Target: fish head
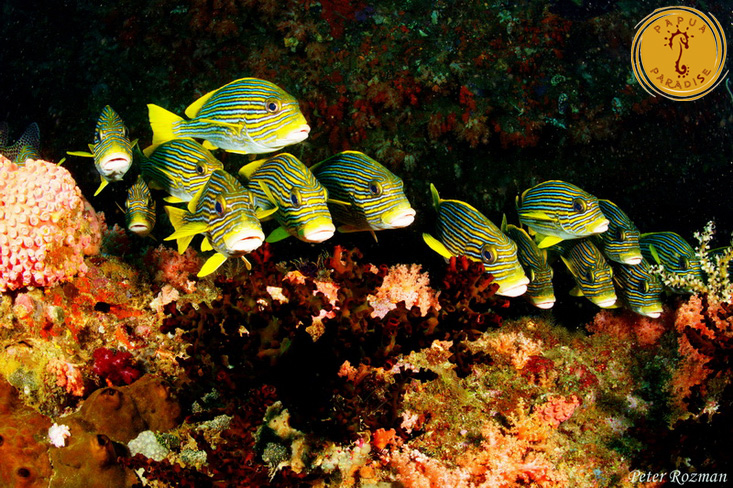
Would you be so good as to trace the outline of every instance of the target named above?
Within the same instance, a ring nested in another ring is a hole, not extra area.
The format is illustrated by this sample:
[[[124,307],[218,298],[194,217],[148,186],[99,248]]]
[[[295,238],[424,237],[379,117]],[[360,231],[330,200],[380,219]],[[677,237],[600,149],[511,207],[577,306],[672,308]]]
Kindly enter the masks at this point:
[[[487,235],[483,239],[483,244],[478,251],[478,255],[483,263],[486,271],[494,276],[494,282],[499,285],[496,295],[514,297],[522,295],[526,292],[530,282],[518,260],[516,244],[503,235],[498,229],[494,232],[482,229],[478,231],[485,231]],[[472,242],[467,245],[467,253],[475,255],[475,251],[471,249],[476,245]]]
[[[156,218],[155,209],[155,202],[152,198],[148,186],[140,175],[135,184],[128,189],[128,195],[125,204],[125,217],[127,229],[132,232],[142,237],[149,235],[155,223]]]
[[[577,235],[579,237],[602,233],[608,230],[610,222],[603,214],[600,209],[597,198],[585,192],[574,194],[563,198],[564,204],[561,209],[557,214],[562,229],[569,234]]]
[[[390,173],[383,175],[374,175],[371,179],[360,181],[360,187],[356,194],[354,199],[363,210],[365,216],[371,227],[376,230],[393,229],[406,227],[413,223],[416,212],[411,206],[404,192],[404,185],[401,179]]]
[[[239,194],[235,192],[217,195],[214,201],[212,214],[211,214],[207,233],[213,248],[227,257],[237,257],[253,251],[263,244],[265,236],[252,204],[253,198],[248,190],[244,190]]]
[[[298,101],[291,95],[276,85],[262,80],[258,80],[258,91],[252,90],[250,97],[244,96],[242,102],[242,109],[244,130],[251,146],[261,153],[276,151],[284,147],[304,141],[308,136],[311,130],[300,108]]]
[[[332,237],[336,231],[335,227],[329,215],[329,218],[319,218],[311,219],[299,228],[297,232],[297,237],[305,242],[318,243],[322,242]]]
[[[254,197],[251,191],[243,187],[239,181],[224,170],[215,170],[200,192],[189,205],[189,209],[193,208],[195,212],[195,218],[206,223],[207,229],[206,233],[212,247],[221,254],[227,257],[239,257],[261,246],[265,238],[260,222],[257,217],[254,205]]]
[[[95,165],[101,176],[110,181],[120,181],[129,169],[133,161],[132,148],[127,129],[118,114],[111,107],[106,106],[103,110],[97,123],[93,148]]]

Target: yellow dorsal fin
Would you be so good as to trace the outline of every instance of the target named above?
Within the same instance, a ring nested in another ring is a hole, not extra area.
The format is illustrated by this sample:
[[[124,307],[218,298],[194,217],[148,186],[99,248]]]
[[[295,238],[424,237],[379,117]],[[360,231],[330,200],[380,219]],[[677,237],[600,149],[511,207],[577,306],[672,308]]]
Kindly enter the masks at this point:
[[[218,252],[213,255],[206,261],[197,275],[199,277],[203,277],[209,275],[215,271],[227,260],[226,256]]]
[[[261,167],[262,164],[269,160],[267,159],[260,159],[251,162],[241,167],[238,173],[241,176],[249,180],[254,172]]]
[[[502,220],[500,229],[501,229],[505,234],[508,229],[508,223],[507,218],[505,212],[502,217]]]
[[[434,207],[436,210],[439,209],[441,200],[438,192],[435,186],[431,182],[430,187]]]
[[[431,235],[427,233],[422,234],[423,239],[428,246],[433,250],[445,258],[448,259],[454,255],[447,249],[445,245],[436,239]]]
[[[217,150],[218,148],[217,146],[207,140],[204,140],[202,144],[203,147],[211,151]]]
[[[218,89],[217,90],[213,90],[207,93],[198,99],[186,108],[185,113],[188,118],[192,119],[196,117],[199,112],[201,108],[211,97]]]

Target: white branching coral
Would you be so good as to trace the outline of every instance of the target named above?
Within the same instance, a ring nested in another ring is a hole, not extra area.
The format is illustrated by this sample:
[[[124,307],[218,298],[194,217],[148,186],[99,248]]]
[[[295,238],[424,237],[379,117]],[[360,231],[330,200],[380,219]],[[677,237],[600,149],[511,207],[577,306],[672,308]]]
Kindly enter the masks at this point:
[[[696,256],[699,260],[703,276],[702,280],[689,275],[678,275],[666,271],[663,266],[653,266],[651,270],[659,276],[664,285],[672,289],[683,290],[693,293],[701,293],[706,294],[711,302],[718,303],[733,303],[733,283],[731,272],[733,265],[733,234],[730,243],[727,247],[710,249],[710,244],[715,234],[715,223],[710,220],[701,232],[695,232],[694,236],[698,243],[695,250]]]

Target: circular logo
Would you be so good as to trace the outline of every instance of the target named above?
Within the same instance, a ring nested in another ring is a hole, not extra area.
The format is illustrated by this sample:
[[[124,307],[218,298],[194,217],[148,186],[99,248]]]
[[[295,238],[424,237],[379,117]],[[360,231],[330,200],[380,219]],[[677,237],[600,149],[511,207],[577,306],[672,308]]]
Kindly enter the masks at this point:
[[[719,23],[715,17],[689,7],[675,6],[658,9],[637,24],[637,31],[633,41],[631,54],[633,71],[637,80],[647,92],[653,95],[658,94],[674,100],[694,100],[703,96],[715,88],[727,74],[723,72],[727,50],[725,36]]]

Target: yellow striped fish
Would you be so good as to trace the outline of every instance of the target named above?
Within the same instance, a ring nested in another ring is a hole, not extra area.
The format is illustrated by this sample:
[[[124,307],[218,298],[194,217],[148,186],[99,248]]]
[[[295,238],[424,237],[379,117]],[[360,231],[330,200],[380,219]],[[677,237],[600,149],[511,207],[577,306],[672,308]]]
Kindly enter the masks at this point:
[[[700,260],[692,246],[679,235],[673,232],[655,232],[642,234],[640,238],[640,245],[642,254],[650,263],[664,266],[664,271],[685,280],[698,281],[702,283],[704,279]],[[691,292],[691,289],[673,289],[673,291]]]
[[[205,140],[204,146],[208,149],[220,148],[230,152],[246,154],[256,154],[272,152],[307,139],[310,129],[295,98],[273,83],[255,78],[242,78],[206,94],[188,107],[185,112],[190,120],[186,120],[156,105],[148,104],[150,125],[153,131],[153,147],[172,139],[191,137]]]
[[[624,264],[613,264],[613,280],[622,303],[628,308],[638,314],[657,319],[663,312],[661,298],[663,287],[658,277],[651,272],[649,263],[643,258],[637,263],[632,265]]]
[[[602,308],[614,308],[617,298],[612,279],[612,270],[600,251],[589,239],[580,239],[559,245],[557,249],[561,251],[561,258],[575,280],[577,287],[570,292],[572,296],[584,296],[596,305]]]
[[[133,162],[132,148],[136,141],[131,143],[128,137],[128,131],[121,118],[108,104],[102,111],[96,125],[94,144],[89,145],[91,152],[81,151],[71,151],[66,154],[77,156],[94,158],[95,166],[101,178],[101,183],[94,195],[99,194],[107,185],[111,181],[121,181]]]
[[[6,123],[0,124],[0,153],[11,161],[21,166],[29,159],[35,160],[40,159],[40,131],[37,123],[33,122],[26,129],[17,141],[11,145],[7,145],[9,134],[9,130]]]
[[[206,183],[213,172],[218,169],[223,170],[223,164],[213,156],[211,152],[198,143],[190,139],[178,139],[161,144],[152,151],[147,148],[148,157],[139,158],[140,162],[141,173],[151,188],[163,190],[172,195],[164,200],[170,203],[189,202]]]
[[[503,232],[517,245],[519,261],[529,279],[525,296],[536,307],[543,309],[552,308],[556,300],[552,281],[553,277],[553,270],[547,262],[547,251],[539,248],[525,230],[510,224],[507,226],[505,218],[502,227]]]
[[[216,169],[205,185],[188,205],[188,210],[166,205],[166,209],[175,232],[164,240],[177,240],[179,253],[184,253],[194,235],[202,233],[205,237],[201,247],[202,251],[214,250],[217,252],[207,260],[197,275],[201,277],[213,273],[227,258],[240,257],[250,266],[244,255],[261,246],[264,240],[264,234],[254,208],[253,196],[250,191],[244,188],[238,180],[223,170]]]
[[[316,178],[328,192],[329,209],[334,222],[340,224],[338,228],[340,232],[370,231],[373,235],[376,230],[394,229],[409,226],[414,221],[415,212],[405,195],[403,181],[378,162],[363,153],[355,151],[345,151],[314,165],[311,169]]]
[[[608,229],[603,233],[593,236],[593,241],[602,251],[605,257],[612,261],[623,264],[632,265],[640,263],[642,259],[641,250],[639,244],[640,232],[626,214],[617,206],[612,201],[601,199],[598,203],[603,214],[609,221]]]
[[[325,241],[334,235],[335,229],[327,204],[327,191],[316,179],[310,170],[299,160],[290,154],[283,153],[271,158],[255,161],[241,168],[238,174],[248,179],[248,187],[255,197],[256,207],[263,210],[275,209],[273,216],[281,226],[267,236],[266,242],[276,242],[292,235],[303,241],[316,243]]]
[[[151,197],[149,189],[142,176],[138,176],[137,182],[128,189],[128,195],[125,204],[125,216],[126,226],[128,230],[142,237],[149,235],[156,222],[156,207],[155,202]]]
[[[528,227],[536,236],[538,247],[543,248],[549,247],[565,239],[575,239],[605,232],[608,228],[609,222],[600,209],[597,198],[574,185],[560,180],[550,180],[539,184],[525,191],[522,196],[517,198],[517,208],[520,222]]]
[[[469,259],[483,263],[486,271],[492,274],[499,287],[497,294],[512,297],[521,295],[526,292],[529,281],[518,260],[516,244],[504,234],[485,216],[469,204],[456,200],[442,200],[435,186],[431,184],[431,190],[434,206],[437,212],[436,238],[427,233],[423,233],[423,239],[429,247],[447,259],[453,256],[465,255]]]

